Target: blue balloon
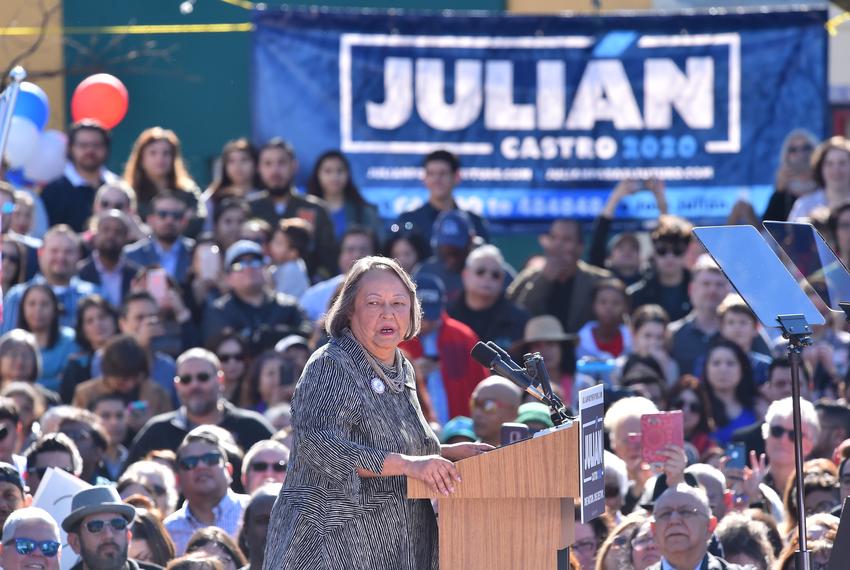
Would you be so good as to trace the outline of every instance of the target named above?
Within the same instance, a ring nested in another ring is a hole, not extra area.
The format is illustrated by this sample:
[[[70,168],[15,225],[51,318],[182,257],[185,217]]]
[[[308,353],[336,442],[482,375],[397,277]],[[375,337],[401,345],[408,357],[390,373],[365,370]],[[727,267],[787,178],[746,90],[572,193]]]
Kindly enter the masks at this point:
[[[41,88],[34,84],[29,82],[22,82],[16,101],[13,115],[27,118],[33,122],[41,132],[46,125],[49,117],[49,104],[47,95]]]
[[[17,188],[31,187],[33,186],[33,182],[25,178],[22,168],[6,171],[5,176],[6,181],[12,185]]]

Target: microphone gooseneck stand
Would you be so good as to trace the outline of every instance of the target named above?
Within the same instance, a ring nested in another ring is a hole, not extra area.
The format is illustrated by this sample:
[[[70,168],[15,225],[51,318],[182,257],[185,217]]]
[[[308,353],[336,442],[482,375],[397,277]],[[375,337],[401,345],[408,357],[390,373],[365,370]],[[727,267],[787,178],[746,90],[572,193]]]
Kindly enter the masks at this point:
[[[534,396],[550,408],[550,417],[556,427],[575,419],[569,415],[566,406],[559,396],[552,391],[549,375],[542,356],[538,353],[524,355],[525,367],[521,367],[512,359],[508,353],[492,341],[484,343],[499,355],[503,361],[518,373],[524,374],[529,378],[531,386],[538,389],[539,393]]]
[[[792,388],[792,403],[793,423],[795,435],[795,459],[796,471],[795,476],[798,525],[798,549],[795,554],[797,570],[811,570],[810,553],[807,547],[806,524],[804,498],[804,484],[802,441],[802,428],[800,400],[801,396],[800,379],[801,355],[805,346],[810,346],[813,342],[811,336],[812,332],[803,315],[780,315],[776,318],[780,325],[783,337],[788,340],[788,353],[791,364]]]

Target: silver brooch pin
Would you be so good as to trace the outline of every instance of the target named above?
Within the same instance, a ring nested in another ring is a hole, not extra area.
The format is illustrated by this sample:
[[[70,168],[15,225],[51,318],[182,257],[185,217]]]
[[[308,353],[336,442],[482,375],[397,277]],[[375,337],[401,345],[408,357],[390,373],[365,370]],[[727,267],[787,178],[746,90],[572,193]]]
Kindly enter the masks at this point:
[[[371,381],[371,386],[374,392],[380,395],[384,393],[385,389],[385,385],[381,380],[377,378],[373,378]]]

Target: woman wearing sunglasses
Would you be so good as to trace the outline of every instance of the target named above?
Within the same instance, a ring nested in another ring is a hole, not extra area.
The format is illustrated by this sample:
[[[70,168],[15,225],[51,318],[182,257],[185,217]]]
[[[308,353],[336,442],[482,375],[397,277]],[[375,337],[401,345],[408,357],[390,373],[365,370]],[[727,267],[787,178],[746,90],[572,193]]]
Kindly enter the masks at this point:
[[[412,365],[398,349],[399,343],[419,333],[421,314],[414,283],[395,261],[381,257],[365,257],[354,264],[327,316],[326,329],[331,341],[313,354],[297,385],[292,405],[295,440],[284,486],[272,511],[265,559],[279,569],[390,568],[401,570],[436,568],[438,563],[436,518],[429,500],[407,500],[405,476],[425,482],[433,492],[449,496],[461,483],[453,461],[481,453],[491,447],[470,442],[442,446],[424,417],[418,401]]]

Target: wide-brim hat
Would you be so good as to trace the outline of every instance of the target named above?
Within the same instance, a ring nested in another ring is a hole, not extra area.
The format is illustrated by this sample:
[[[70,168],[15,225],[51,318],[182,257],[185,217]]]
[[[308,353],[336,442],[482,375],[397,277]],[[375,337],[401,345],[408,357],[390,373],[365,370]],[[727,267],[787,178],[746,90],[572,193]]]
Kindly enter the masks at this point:
[[[123,502],[115,487],[101,485],[82,490],[75,494],[72,499],[71,512],[62,522],[62,528],[67,532],[71,532],[84,517],[94,514],[103,513],[117,513],[131,523],[134,519],[136,512],[134,507]]]
[[[540,315],[529,319],[526,324],[522,340],[516,342],[512,347],[512,352],[518,354],[522,353],[529,344],[536,342],[562,342],[575,341],[577,336],[565,332],[561,323],[557,318],[551,315]]]

